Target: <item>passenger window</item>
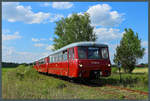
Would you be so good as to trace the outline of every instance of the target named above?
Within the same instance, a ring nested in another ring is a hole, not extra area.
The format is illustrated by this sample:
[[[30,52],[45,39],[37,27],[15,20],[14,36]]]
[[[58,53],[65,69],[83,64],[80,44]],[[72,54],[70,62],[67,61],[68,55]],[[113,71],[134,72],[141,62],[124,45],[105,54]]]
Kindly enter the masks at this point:
[[[56,55],[54,55],[54,62],[56,62]]]
[[[58,60],[58,55],[56,53],[56,63]]]
[[[69,59],[73,58],[72,57],[72,51],[71,50],[73,49],[69,49]]]
[[[53,55],[51,58],[51,62],[53,63],[54,59]]]
[[[72,49],[73,53],[72,54],[73,58],[72,58],[74,61],[74,48]]]
[[[51,64],[51,56],[49,56],[49,61]]]
[[[57,52],[56,58],[56,62],[60,61],[59,60],[59,58],[57,57],[59,57]]]
[[[70,49],[69,50],[69,59],[74,59],[74,49],[72,48]]]
[[[62,61],[62,53],[63,52],[59,53],[59,61]]]
[[[63,51],[63,59],[64,61],[67,60],[67,50]]]

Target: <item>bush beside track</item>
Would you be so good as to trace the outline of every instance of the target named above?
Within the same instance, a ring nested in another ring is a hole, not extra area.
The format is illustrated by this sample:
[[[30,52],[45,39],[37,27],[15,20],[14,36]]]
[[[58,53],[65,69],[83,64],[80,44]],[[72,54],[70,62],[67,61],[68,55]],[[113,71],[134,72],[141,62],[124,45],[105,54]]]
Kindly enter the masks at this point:
[[[40,74],[31,67],[29,66],[27,66],[21,65],[16,68],[12,69],[7,68],[2,68],[2,98],[7,99],[147,99],[149,95],[143,95],[139,93],[137,93],[129,92],[125,90],[118,90],[117,88],[113,88],[106,86],[109,85],[121,87],[124,87],[137,90],[144,91],[148,92],[148,73],[140,73],[126,74],[122,74],[122,82],[119,81],[119,75],[113,67],[112,70],[112,76],[103,78],[100,79],[100,85],[98,86],[88,86],[83,84],[81,85],[77,83],[67,82],[69,81],[58,79],[60,78],[54,78],[54,76],[44,75]]]

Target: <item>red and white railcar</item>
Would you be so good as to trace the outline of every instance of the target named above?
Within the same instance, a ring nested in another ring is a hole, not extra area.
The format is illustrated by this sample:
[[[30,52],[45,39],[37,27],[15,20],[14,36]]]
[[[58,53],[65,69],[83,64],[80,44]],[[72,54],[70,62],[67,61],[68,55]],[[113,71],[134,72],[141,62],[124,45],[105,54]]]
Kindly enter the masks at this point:
[[[100,76],[110,76],[111,74],[111,65],[109,57],[108,45],[104,44],[101,44],[93,42],[80,42],[76,43],[73,43],[62,48],[52,53],[47,57],[39,60],[40,61],[36,61],[36,63],[34,66],[35,69],[40,72],[44,72],[46,73],[60,75],[75,78],[96,78]]]

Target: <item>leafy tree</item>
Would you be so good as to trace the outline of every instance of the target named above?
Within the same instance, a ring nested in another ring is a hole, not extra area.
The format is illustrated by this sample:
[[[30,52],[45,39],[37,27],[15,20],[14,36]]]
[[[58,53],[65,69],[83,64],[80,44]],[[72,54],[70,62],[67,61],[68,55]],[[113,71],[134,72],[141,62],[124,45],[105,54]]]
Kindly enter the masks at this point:
[[[116,63],[120,62],[123,68],[126,73],[132,73],[133,69],[134,71],[135,65],[137,63],[137,59],[142,58],[144,54],[145,48],[142,48],[141,45],[141,41],[138,37],[138,33],[137,32],[135,36],[133,30],[129,28],[130,29],[125,29],[125,33],[123,34],[123,38],[121,39],[119,47],[118,45],[116,49],[116,54],[114,54],[114,62]]]
[[[54,45],[53,43],[54,49],[55,50],[56,50],[62,47],[74,42],[85,41],[95,41],[97,39],[95,33],[93,31],[94,27],[91,26],[91,20],[90,22],[89,15],[86,13],[85,13],[81,15],[77,14],[73,14],[69,17],[65,18],[62,18],[60,21],[56,22],[55,35],[57,35],[54,39]]]

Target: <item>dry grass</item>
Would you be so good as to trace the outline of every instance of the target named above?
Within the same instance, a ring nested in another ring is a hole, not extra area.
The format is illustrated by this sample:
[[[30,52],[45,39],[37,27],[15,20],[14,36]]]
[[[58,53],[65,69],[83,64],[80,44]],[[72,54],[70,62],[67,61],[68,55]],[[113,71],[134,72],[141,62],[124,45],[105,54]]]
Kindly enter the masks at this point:
[[[45,75],[37,73],[35,70],[29,67],[21,66],[20,66],[15,69],[10,69],[12,70],[6,69],[2,69],[2,98],[5,99],[147,99],[148,97],[147,95],[143,95],[138,93],[134,93],[126,91],[108,87],[103,84],[95,87],[93,86],[88,86],[84,84],[81,85],[77,83],[74,83],[59,79],[52,76]],[[112,75],[112,76],[107,79],[108,78],[103,78],[103,82],[106,81],[105,83],[107,84],[111,84],[113,82],[107,82],[110,81],[116,81],[116,83],[119,79],[119,76],[117,75]],[[127,74],[124,81],[126,84],[126,78],[129,78]],[[134,84],[133,82],[133,85],[135,85],[138,83]],[[137,77],[133,77],[133,79],[135,78]],[[139,76],[140,78],[140,75],[136,75]],[[147,86],[148,88],[148,83]],[[118,85],[121,86],[123,85]]]
[[[133,73],[148,73],[148,68],[141,68],[137,69],[135,69],[134,68]]]

